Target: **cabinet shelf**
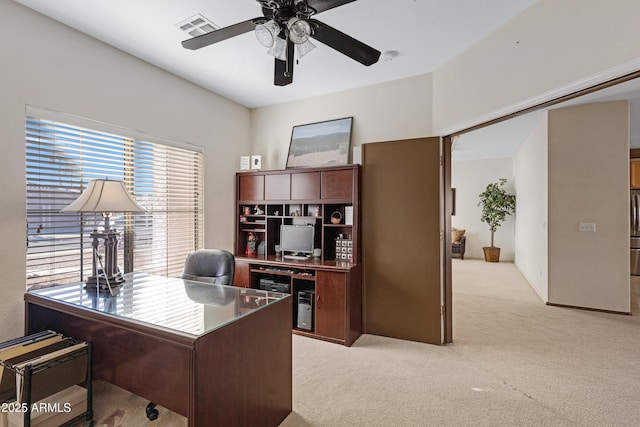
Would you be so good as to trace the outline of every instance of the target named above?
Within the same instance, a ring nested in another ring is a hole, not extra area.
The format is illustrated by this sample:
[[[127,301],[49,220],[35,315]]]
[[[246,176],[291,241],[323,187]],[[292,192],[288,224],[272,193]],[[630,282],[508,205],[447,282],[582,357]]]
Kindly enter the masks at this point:
[[[300,280],[315,281],[315,276],[311,274],[297,273],[294,272],[280,271],[272,269],[256,268],[252,268],[249,272],[259,274],[266,276],[276,276],[291,277],[289,278]]]
[[[353,238],[353,253],[351,261],[355,265],[361,261],[359,231],[359,217],[360,169],[359,165],[341,166],[290,170],[247,172],[239,173],[236,178],[237,190],[237,214],[240,219],[236,224],[235,255],[244,255],[250,231],[257,235],[264,251],[261,255],[269,256],[276,255],[276,245],[280,244],[280,225],[313,225],[315,229],[315,238],[314,247],[321,250],[321,261],[342,260],[335,249],[335,239],[343,233]],[[342,223],[332,224],[329,219],[335,214],[341,215]],[[263,211],[256,215],[255,208]],[[345,224],[347,218],[351,224]]]

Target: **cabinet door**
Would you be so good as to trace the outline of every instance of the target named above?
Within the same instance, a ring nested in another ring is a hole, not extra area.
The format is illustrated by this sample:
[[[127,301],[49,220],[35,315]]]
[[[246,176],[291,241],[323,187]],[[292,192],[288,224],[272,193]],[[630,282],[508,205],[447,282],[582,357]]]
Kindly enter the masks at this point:
[[[630,165],[630,188],[640,188],[640,160],[631,160]]]
[[[351,199],[353,195],[353,168],[344,170],[322,171],[321,194],[322,199]]]
[[[251,201],[264,200],[264,175],[250,175],[246,176],[240,176],[238,182],[238,199],[244,201]]]
[[[315,330],[315,334],[340,340],[345,340],[346,322],[347,274],[333,272],[317,271],[316,280]]]
[[[284,174],[265,175],[265,200],[289,200],[291,197],[291,174],[288,173]]]
[[[294,200],[316,200],[320,199],[320,172],[305,172],[303,173],[295,173],[291,175],[291,198]]]

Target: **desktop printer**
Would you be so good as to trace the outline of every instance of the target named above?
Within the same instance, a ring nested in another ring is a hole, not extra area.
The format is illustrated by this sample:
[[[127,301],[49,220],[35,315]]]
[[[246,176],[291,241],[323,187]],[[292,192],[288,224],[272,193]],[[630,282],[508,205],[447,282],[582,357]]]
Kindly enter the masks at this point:
[[[290,283],[282,283],[276,282],[273,277],[266,277],[259,280],[259,285],[261,290],[285,293],[290,293]]]

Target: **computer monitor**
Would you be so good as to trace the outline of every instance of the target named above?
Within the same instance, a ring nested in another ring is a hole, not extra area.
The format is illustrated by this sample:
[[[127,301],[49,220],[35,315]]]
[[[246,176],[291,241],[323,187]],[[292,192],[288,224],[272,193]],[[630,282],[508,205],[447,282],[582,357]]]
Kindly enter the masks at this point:
[[[314,225],[290,225],[282,224],[280,231],[280,244],[282,253],[285,258],[292,258],[294,259],[307,258],[313,253],[314,245]]]

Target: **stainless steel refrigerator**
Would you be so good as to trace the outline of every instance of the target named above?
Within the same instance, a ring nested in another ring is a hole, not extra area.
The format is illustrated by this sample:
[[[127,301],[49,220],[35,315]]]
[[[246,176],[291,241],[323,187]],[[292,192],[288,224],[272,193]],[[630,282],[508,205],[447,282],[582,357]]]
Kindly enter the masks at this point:
[[[640,275],[640,190],[631,189],[630,192],[630,265],[631,275]]]

